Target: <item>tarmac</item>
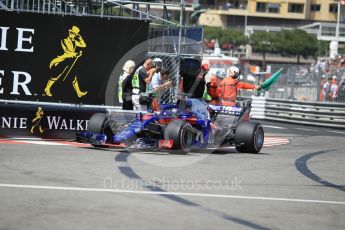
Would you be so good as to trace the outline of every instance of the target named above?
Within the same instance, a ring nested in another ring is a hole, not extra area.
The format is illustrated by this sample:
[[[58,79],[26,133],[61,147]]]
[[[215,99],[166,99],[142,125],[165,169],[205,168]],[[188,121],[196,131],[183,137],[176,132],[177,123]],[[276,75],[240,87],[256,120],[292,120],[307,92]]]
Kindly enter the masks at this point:
[[[0,229],[169,229],[343,229],[345,225],[345,151],[344,144],[345,130],[278,123],[262,121],[265,132],[265,145],[260,154],[249,154],[237,153],[233,147],[210,154],[195,152],[185,155],[173,155],[162,152],[129,152],[121,150],[95,148],[87,145],[78,145],[68,142],[16,139],[0,140]]]

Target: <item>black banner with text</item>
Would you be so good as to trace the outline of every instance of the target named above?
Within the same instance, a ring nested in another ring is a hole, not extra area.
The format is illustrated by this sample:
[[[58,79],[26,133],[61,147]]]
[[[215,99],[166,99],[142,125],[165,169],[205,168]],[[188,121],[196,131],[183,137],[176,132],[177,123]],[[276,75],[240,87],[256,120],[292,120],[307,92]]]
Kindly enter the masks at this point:
[[[37,136],[43,138],[61,138],[66,139],[75,137],[76,132],[87,130],[88,122],[91,117],[94,113],[106,113],[106,110],[101,108],[88,108],[46,105],[22,104],[21,105],[15,104],[0,104],[0,138],[19,136]]]
[[[119,60],[129,50],[147,39],[149,23],[141,20],[117,19],[53,15],[9,12],[0,11],[0,99],[34,101],[59,102],[93,104],[98,105],[105,104],[105,94],[109,78]]]

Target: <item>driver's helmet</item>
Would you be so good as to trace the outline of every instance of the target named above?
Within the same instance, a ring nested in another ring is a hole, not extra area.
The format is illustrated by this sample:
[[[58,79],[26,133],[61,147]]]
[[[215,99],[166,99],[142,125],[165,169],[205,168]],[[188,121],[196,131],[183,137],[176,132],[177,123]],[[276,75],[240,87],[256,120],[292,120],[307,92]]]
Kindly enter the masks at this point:
[[[239,76],[240,72],[239,68],[235,66],[231,66],[228,70],[228,74],[229,76],[235,78],[236,80]]]
[[[201,72],[202,70],[205,74],[206,73],[210,70],[210,66],[209,65],[205,63],[206,64],[202,64],[201,68]]]
[[[154,66],[155,68],[159,68],[162,69],[163,67],[163,63],[162,59],[158,58],[154,58],[153,61]]]
[[[205,63],[206,64],[202,64],[201,69],[203,70],[207,70],[207,72],[210,68],[209,65]]]
[[[216,77],[221,78],[219,79],[224,79],[226,76],[226,72],[223,70],[217,70],[216,73]]]

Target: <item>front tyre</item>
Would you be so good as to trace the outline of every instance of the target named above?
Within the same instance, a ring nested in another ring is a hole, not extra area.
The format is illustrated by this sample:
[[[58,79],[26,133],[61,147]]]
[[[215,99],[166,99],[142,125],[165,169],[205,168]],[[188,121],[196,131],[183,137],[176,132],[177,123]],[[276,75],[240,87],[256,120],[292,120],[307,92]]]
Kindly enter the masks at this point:
[[[164,134],[164,139],[167,140],[172,140],[173,142],[172,148],[174,151],[174,153],[184,154],[188,153],[191,149],[194,142],[194,134],[192,126],[188,123],[182,120],[174,120],[169,123],[165,129]]]
[[[261,124],[260,124],[256,122],[248,121],[249,122],[244,122],[239,124],[236,130],[234,141],[236,146],[236,150],[239,152],[244,153],[258,153],[260,152],[264,142],[264,131]]]
[[[90,119],[88,125],[87,131],[90,132],[97,134],[105,134],[106,136],[109,141],[114,134],[110,126],[109,121],[105,113],[95,113]],[[101,145],[92,144],[93,146],[98,147],[105,147]]]

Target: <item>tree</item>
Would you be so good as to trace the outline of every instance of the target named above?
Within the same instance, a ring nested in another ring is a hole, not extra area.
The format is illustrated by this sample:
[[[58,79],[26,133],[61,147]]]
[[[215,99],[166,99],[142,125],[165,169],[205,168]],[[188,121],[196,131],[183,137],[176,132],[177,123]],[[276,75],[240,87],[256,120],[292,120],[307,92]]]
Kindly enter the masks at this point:
[[[276,35],[273,33],[262,31],[261,31],[253,33],[250,37],[250,43],[254,50],[258,52],[262,53],[263,58],[263,62],[262,65],[265,66],[266,64],[266,53],[271,52],[273,52],[275,49],[276,39]]]
[[[204,36],[206,40],[213,40],[218,39],[218,41],[221,47],[225,45],[230,46],[232,50],[236,49],[238,46],[247,44],[248,40],[242,31],[235,29],[224,29],[216,27],[206,27],[204,31]]]
[[[247,38],[242,31],[241,31],[237,29],[228,29],[223,31],[223,36],[221,41],[220,39],[220,44],[229,43],[231,44],[233,48],[236,48],[237,46],[244,45],[248,43],[248,39]]]
[[[204,30],[204,37],[206,40],[219,39],[222,35],[222,29],[217,27],[205,27]]]
[[[330,43],[329,41],[325,41],[319,40],[318,43],[318,56],[328,56],[329,54],[329,47]]]
[[[300,62],[300,56],[302,56],[306,59],[309,55],[310,56],[316,57],[318,52],[318,43],[316,38],[315,35],[311,34],[299,29],[296,29],[292,30],[282,30],[278,35],[278,41],[280,41],[276,44],[276,48],[280,51],[282,55],[293,55],[297,56],[297,64],[301,63]]]

